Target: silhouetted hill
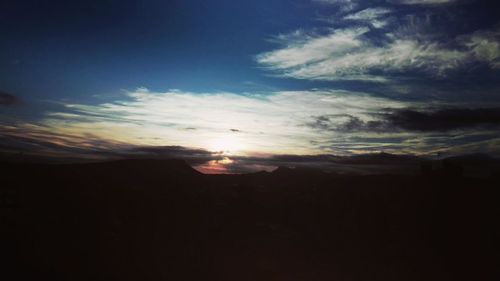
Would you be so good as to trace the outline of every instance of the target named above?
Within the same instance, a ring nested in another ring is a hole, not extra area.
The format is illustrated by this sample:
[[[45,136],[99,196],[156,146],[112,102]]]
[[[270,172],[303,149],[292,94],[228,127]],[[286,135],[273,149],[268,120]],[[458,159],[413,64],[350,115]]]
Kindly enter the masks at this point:
[[[432,173],[436,175],[441,175],[452,174],[455,176],[466,176],[481,177],[485,178],[494,176],[500,174],[500,159],[483,154],[470,154],[468,155],[464,155],[442,158],[444,159],[432,160],[425,160],[421,161],[421,171],[426,174]]]
[[[191,181],[203,175],[191,167],[183,160],[165,160],[143,159],[132,159],[130,160],[120,160],[104,162],[73,164],[45,164],[23,163],[4,163],[0,164],[1,169],[22,180],[25,174],[29,174],[42,180],[56,183],[81,184],[89,184],[100,186],[112,184],[155,186],[160,185],[165,181],[174,179],[187,180]]]
[[[467,155],[463,155],[448,157],[443,160],[459,162],[463,164],[470,163],[475,163],[483,165],[485,164],[494,163],[500,163],[500,159],[498,159],[486,154],[465,154]]]
[[[1,163],[2,183],[0,190],[0,206],[2,255],[8,259],[4,264],[6,280],[307,280],[499,280],[498,261],[499,178],[484,178],[456,177],[452,174],[433,174],[426,176],[402,175],[374,175],[360,176],[338,175],[300,167],[292,168],[281,167],[270,173],[264,172],[242,175],[203,175],[179,160],[125,160],[109,162],[65,165],[23,164]]]
[[[189,166],[184,160],[172,159],[167,160],[149,159],[131,159],[127,160],[121,160],[106,162],[66,165],[66,167],[71,167],[77,169],[86,169],[97,172],[106,173],[115,173],[124,176],[138,175],[145,176],[158,177],[175,175],[176,176],[185,176],[185,177],[202,175],[201,173]]]
[[[347,157],[342,158],[341,163],[350,164],[379,164],[377,165],[386,164],[393,164],[414,163],[421,161],[421,158],[416,156],[410,155],[399,155],[387,153],[383,153],[365,154],[355,155]]]
[[[280,166],[273,171],[272,170],[271,175],[275,177],[292,177],[311,176],[320,175],[320,176],[324,173],[320,170],[316,170],[311,168],[295,167],[290,167]]]

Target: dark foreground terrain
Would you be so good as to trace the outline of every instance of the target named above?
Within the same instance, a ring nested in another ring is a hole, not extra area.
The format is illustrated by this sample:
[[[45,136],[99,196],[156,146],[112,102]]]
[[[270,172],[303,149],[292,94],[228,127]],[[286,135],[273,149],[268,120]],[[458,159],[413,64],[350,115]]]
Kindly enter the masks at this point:
[[[61,165],[1,164],[0,212],[2,269],[2,280],[236,280],[241,281],[292,280],[382,280],[386,281],[437,280],[500,280],[499,245],[499,202],[500,178],[493,175],[487,178],[468,178],[452,172],[439,172],[418,176],[342,176],[309,170],[279,168],[276,172],[241,175],[202,175],[181,161],[132,160],[95,164]]]

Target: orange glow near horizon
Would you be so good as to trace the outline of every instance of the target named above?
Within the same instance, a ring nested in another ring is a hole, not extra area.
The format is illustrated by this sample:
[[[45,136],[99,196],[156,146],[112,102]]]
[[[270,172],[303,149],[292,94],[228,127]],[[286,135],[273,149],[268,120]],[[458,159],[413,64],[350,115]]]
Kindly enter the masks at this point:
[[[253,172],[261,171],[265,171],[270,172],[276,169],[276,166],[257,164],[244,165],[246,169],[245,172],[236,172],[233,170],[229,170],[228,167],[236,162],[228,157],[225,157],[221,160],[213,160],[201,165],[196,166],[192,167],[203,174],[233,174]]]
[[[212,160],[204,164],[193,167],[200,172],[206,174],[229,174],[232,172],[229,172],[225,166],[225,165],[232,164],[234,161],[228,158],[229,157],[225,157],[221,160]]]

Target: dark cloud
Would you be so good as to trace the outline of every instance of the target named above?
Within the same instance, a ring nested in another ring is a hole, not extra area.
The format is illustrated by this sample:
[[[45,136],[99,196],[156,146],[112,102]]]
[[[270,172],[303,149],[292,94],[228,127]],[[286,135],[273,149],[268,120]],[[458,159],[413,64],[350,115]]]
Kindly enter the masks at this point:
[[[8,161],[60,162],[64,163],[126,159],[182,159],[192,165],[199,165],[214,160],[222,160],[222,155],[215,153],[206,150],[179,146],[140,146],[120,143],[103,140],[90,135],[85,137],[60,134],[52,134],[20,128],[11,130],[0,127],[0,160]]]
[[[279,167],[288,167],[303,168],[326,171],[341,174],[367,174],[398,173],[411,174],[418,173],[420,164],[425,158],[409,155],[400,155],[385,153],[377,153],[343,156],[327,154],[319,155],[295,155],[291,154],[260,156],[227,156],[201,149],[178,146],[142,146],[126,145],[90,138],[70,143],[64,141],[63,135],[50,138],[38,139],[29,135],[24,136],[0,134],[0,161],[55,163],[66,163],[97,162],[110,160],[131,159],[180,159],[195,167],[214,162],[223,165],[221,172],[238,173],[247,173],[265,170],[269,171]],[[474,151],[470,148],[466,151],[459,151],[463,153]],[[477,136],[478,140],[485,138]],[[79,143],[83,143],[89,146],[83,146]],[[224,162],[228,158],[232,161]]]
[[[4,92],[0,91],[0,106],[11,106],[16,104],[19,103],[19,99],[15,96],[11,94]]]
[[[364,121],[358,117],[350,115],[344,114],[342,115],[329,115],[315,116],[313,121],[307,124],[309,127],[321,130],[326,130],[342,132],[362,132],[366,131],[373,132],[378,132],[395,131],[386,121],[382,120]],[[346,120],[340,123],[334,121],[333,119],[337,119],[340,118]]]
[[[378,118],[377,120],[365,121],[358,117],[349,115],[337,116],[318,116],[314,117],[314,121],[307,124],[310,127],[322,130],[328,130],[342,132],[378,132],[382,133],[387,132],[410,131],[427,132],[444,132],[463,129],[494,129],[500,127],[500,108],[476,108],[472,109],[464,108],[451,108],[439,109],[431,111],[420,111],[413,109],[408,108],[397,110],[389,110],[383,113],[373,115]],[[333,123],[332,117],[341,117],[348,120],[340,123]]]
[[[141,158],[180,159],[187,160],[185,161],[192,165],[197,165],[205,163],[209,161],[216,160],[222,160],[222,155],[208,151],[207,150],[190,148],[179,146],[137,146],[129,149],[119,150],[114,153],[122,157],[133,158],[141,157]]]
[[[306,125],[309,126],[309,127],[322,130],[330,130],[332,126],[330,117],[334,115],[322,115],[320,116],[314,116],[313,118],[314,120]]]
[[[335,130],[345,132],[366,131],[377,132],[381,132],[394,131],[394,128],[390,126],[387,122],[381,121],[364,121],[357,117],[349,116],[349,120],[341,124],[335,128]]]
[[[231,132],[242,132],[238,129],[232,129],[234,128],[230,129]]]
[[[440,132],[461,129],[465,129],[481,127],[487,128],[498,127],[500,126],[500,108],[477,108],[475,109],[445,109],[429,112],[422,112],[410,109],[398,110],[385,116],[386,121],[390,124],[405,130],[414,131]]]
[[[420,162],[423,158],[411,155],[399,155],[384,153],[373,153],[371,154],[366,154],[347,156],[340,156],[328,154],[320,155],[275,155],[268,157],[231,157],[233,163],[227,165],[227,169],[232,172],[246,172],[255,171],[259,167],[286,167],[309,168],[338,173],[357,173],[361,174],[384,173],[415,173],[418,169]]]

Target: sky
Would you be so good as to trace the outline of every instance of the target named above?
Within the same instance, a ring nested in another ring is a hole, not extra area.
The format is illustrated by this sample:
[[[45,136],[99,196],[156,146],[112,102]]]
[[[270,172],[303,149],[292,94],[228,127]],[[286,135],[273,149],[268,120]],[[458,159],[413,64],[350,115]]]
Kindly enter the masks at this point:
[[[442,157],[476,153],[500,157],[500,8],[496,1],[468,0],[277,0],[231,1],[160,0],[42,1],[6,0],[0,4],[0,152],[8,159],[27,158],[73,160],[77,159],[96,160],[135,157],[183,158],[202,171],[218,173],[268,170],[280,164],[330,165],[343,157],[385,153],[403,156]]]

